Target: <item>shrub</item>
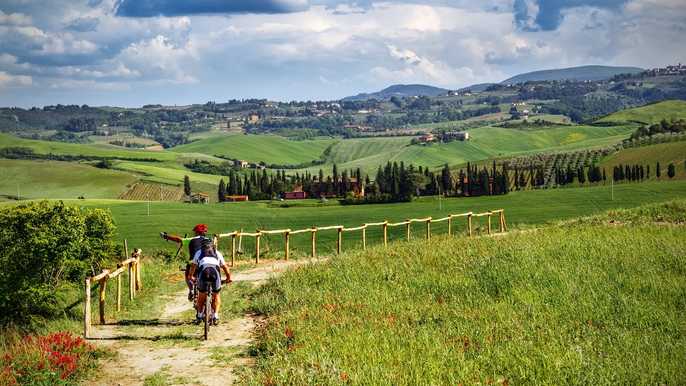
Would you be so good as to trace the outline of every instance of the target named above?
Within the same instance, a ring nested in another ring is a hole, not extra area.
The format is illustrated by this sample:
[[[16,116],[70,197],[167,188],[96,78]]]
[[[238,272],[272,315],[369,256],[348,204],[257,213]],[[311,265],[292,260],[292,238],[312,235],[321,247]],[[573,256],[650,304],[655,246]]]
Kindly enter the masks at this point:
[[[87,210],[66,206],[62,203],[49,203],[45,201],[6,208],[0,211],[0,243],[3,247],[0,251],[0,263],[3,268],[0,272],[0,324],[6,324],[16,320],[31,321],[30,316],[50,317],[57,311],[58,303],[57,289],[66,282],[79,282],[87,275],[99,270],[114,250],[112,239],[114,226],[110,213],[99,209]]]
[[[12,345],[0,358],[0,385],[63,385],[74,384],[86,371],[95,366],[96,360],[102,353],[92,345],[86,342],[81,337],[76,337],[66,332],[59,332],[44,336],[28,336]]]

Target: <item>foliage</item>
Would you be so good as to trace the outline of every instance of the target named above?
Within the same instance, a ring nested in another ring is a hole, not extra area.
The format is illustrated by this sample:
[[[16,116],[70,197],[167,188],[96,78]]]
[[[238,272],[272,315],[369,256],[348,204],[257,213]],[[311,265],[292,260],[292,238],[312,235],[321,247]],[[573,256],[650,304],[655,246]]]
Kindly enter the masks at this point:
[[[681,133],[686,132],[686,120],[673,121],[669,122],[665,119],[661,119],[663,120],[658,124],[654,124],[649,126],[644,126],[638,129],[631,135],[631,139],[637,139],[646,136],[652,136],[656,134],[671,133]]]
[[[58,203],[44,201],[3,208],[0,212],[0,245],[4,246],[0,259],[3,269],[0,273],[0,323],[5,324],[12,322],[31,322],[31,316],[50,317],[56,313],[58,305],[58,297],[56,290],[66,282],[80,283],[84,276],[100,270],[110,257],[114,247],[112,240],[115,229],[110,212],[99,209],[85,210]]]

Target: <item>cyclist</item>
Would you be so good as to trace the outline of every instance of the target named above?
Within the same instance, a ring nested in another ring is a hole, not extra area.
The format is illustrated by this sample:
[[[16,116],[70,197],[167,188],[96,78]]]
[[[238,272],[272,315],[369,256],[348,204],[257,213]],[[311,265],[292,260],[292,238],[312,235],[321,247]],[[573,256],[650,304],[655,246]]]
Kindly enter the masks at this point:
[[[200,250],[195,253],[191,266],[190,271],[191,280],[197,281],[199,294],[197,303],[196,323],[200,323],[204,317],[204,307],[207,295],[208,289],[211,285],[212,291],[212,323],[217,325],[219,318],[219,314],[221,302],[219,294],[221,290],[221,276],[219,270],[221,268],[227,276],[226,283],[231,283],[231,276],[229,268],[220,252],[216,250],[211,240],[204,238],[202,241]],[[197,277],[194,275],[197,270],[198,274]]]
[[[201,249],[202,240],[207,239],[207,234],[208,228],[206,224],[197,224],[193,229],[195,236],[190,239],[183,239],[182,237],[168,234],[165,232],[160,233],[160,235],[163,239],[175,242],[181,244],[187,244],[189,252],[189,260],[186,265],[184,272],[185,272],[185,280],[189,290],[188,297],[189,302],[193,300],[193,281],[191,280],[190,269],[193,258],[197,252],[197,251]]]

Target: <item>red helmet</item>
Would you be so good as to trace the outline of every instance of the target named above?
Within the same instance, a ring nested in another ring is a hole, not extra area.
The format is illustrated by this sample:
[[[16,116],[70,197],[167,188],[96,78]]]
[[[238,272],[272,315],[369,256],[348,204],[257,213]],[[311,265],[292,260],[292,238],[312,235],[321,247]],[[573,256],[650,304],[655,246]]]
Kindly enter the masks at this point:
[[[208,229],[207,225],[205,224],[197,224],[193,229],[194,232],[197,233],[203,233],[201,234],[207,233]]]

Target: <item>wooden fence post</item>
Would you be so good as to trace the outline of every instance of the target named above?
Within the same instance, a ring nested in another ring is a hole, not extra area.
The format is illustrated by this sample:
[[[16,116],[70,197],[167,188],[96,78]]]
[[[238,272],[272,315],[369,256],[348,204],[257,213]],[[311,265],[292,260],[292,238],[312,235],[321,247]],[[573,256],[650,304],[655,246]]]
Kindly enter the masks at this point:
[[[409,219],[406,219],[407,224],[406,225],[406,240],[409,241],[410,241],[411,235],[411,223]]]
[[[433,218],[429,217],[426,223],[426,239],[429,240],[430,240],[431,236],[431,223],[432,219]]]
[[[384,247],[387,247],[388,245],[387,228],[388,230],[388,222],[386,219],[383,224],[383,237]]]
[[[116,299],[117,305],[116,309],[118,313],[119,312],[121,311],[121,274],[122,273],[118,274],[116,278],[117,280],[117,292]],[[121,263],[117,263],[117,269],[121,268],[122,267]]]
[[[256,246],[255,263],[258,264],[259,264],[260,252],[260,246],[261,234],[259,230],[257,230],[256,233],[257,233],[256,240]]]
[[[487,234],[491,235],[491,213],[489,212],[487,216],[487,224],[488,222]]]
[[[84,338],[90,338],[91,320],[91,281],[89,276],[85,280],[85,289],[84,312]]]
[[[128,244],[126,239],[124,239],[124,246],[125,258],[127,258],[128,260],[129,255],[128,248]]]
[[[235,232],[232,236],[231,263],[231,267],[233,267],[235,266],[236,248],[236,236]]]
[[[502,233],[504,232],[504,211],[500,211],[499,216],[499,232]]]
[[[134,301],[135,292],[134,273],[135,275],[134,269],[134,265],[131,261],[128,265],[129,288],[129,297],[130,301]]]
[[[506,218],[503,210],[502,214],[502,218],[504,230],[507,231],[507,225]]]
[[[448,235],[451,236],[452,234],[452,215],[449,215],[448,218]]]
[[[289,260],[290,242],[290,230],[287,230],[284,235],[285,239],[285,260],[287,261]]]
[[[317,257],[316,250],[316,236],[317,228],[315,227],[312,228],[311,239],[311,252],[312,258],[316,258]]]
[[[337,229],[337,244],[336,242],[337,255],[339,255],[341,254],[342,246],[342,239],[343,229],[344,228],[340,227],[338,228]]]
[[[107,269],[102,272],[107,272],[104,277],[100,279],[99,284],[99,314],[100,324],[105,324],[105,309],[106,303],[105,305],[106,295],[106,286],[108,278],[109,278]]]
[[[468,214],[468,234],[471,238],[472,235],[472,213]]]
[[[366,224],[364,224],[364,226],[362,230],[362,242],[363,250],[366,250]]]
[[[142,253],[137,253],[138,255],[136,258],[135,268],[136,272],[136,290],[139,291],[142,289],[142,281],[141,277],[142,267]]]

